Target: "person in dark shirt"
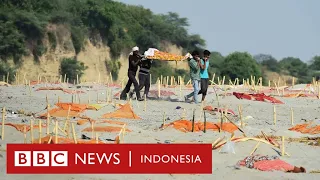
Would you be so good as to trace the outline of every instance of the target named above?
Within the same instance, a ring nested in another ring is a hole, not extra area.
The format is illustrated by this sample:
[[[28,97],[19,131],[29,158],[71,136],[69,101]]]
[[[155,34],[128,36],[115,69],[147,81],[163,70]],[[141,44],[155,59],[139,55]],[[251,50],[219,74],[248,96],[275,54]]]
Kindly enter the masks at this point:
[[[120,99],[124,100],[127,98],[127,94],[130,90],[132,83],[134,84],[134,88],[136,93],[136,96],[139,101],[143,101],[143,100],[140,95],[139,86],[139,85],[135,77],[138,67],[139,63],[140,64],[142,57],[139,53],[139,49],[138,47],[134,47],[132,50],[132,51],[129,56],[129,60],[128,77],[129,79],[126,86],[122,92],[120,96]]]
[[[151,59],[147,59],[143,58],[141,61],[140,65],[139,76],[139,91],[140,91],[144,88],[145,88],[144,95],[146,95],[147,98],[148,96],[148,95],[150,87],[150,69],[152,64],[152,60]],[[131,98],[134,93],[132,90],[130,93],[130,96]]]

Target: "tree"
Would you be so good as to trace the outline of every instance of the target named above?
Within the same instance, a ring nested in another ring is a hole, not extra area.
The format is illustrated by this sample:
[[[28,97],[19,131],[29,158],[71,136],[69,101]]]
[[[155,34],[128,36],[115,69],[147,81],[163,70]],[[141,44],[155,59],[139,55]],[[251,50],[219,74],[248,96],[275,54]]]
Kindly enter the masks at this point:
[[[216,52],[211,52],[210,58],[209,61],[209,65],[208,72],[210,77],[212,77],[215,72],[216,77],[221,75],[221,68],[223,67],[224,57],[220,54],[222,53]]]
[[[312,69],[315,70],[320,71],[320,56],[317,56],[313,57],[311,61],[311,65],[309,66],[311,70]]]
[[[295,77],[306,76],[308,75],[308,68],[306,63],[302,62],[299,58],[291,57],[285,57],[287,58],[283,58],[279,63],[279,64],[281,67],[281,69],[286,70],[289,74],[290,75]]]
[[[60,70],[60,74],[63,75],[67,74],[66,75],[69,79],[71,82],[77,79],[77,74],[79,78],[84,74],[84,72],[88,67],[83,64],[85,63],[77,61],[76,59],[70,58],[66,58],[61,61]]]
[[[271,55],[266,57],[260,62],[261,65],[265,67],[269,70],[275,72],[280,72],[281,69],[280,69],[278,61],[273,57]]]
[[[266,54],[257,54],[259,55],[255,55],[253,58],[258,62],[256,63],[262,63],[264,61],[271,59],[276,59],[271,56],[272,55]]]
[[[233,79],[239,78],[239,80],[249,78],[252,74],[252,76],[261,77],[262,75],[261,70],[258,65],[257,63],[249,53],[245,52],[235,52],[230,54],[226,57],[221,71],[221,75],[226,77],[228,79],[235,80]]]

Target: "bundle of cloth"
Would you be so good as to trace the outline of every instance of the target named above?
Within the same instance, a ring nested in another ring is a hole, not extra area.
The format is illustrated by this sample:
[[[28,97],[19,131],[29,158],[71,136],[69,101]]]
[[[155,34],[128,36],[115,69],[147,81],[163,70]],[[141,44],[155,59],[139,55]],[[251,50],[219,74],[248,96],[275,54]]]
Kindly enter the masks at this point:
[[[171,61],[181,61],[185,60],[192,57],[190,53],[188,53],[184,56],[177,55],[165,52],[160,51],[157,49],[153,48],[149,48],[146,52],[145,50],[144,56],[148,59],[156,60]]]
[[[233,92],[233,95],[237,97],[239,99],[245,99],[250,100],[263,101],[270,102],[276,104],[284,104],[283,102],[277,99],[270,96],[265,95],[264,93],[252,94],[241,93]]]
[[[298,173],[304,173],[306,172],[305,168],[301,167],[298,167],[291,165],[284,161],[280,160],[278,156],[258,155],[252,155],[245,158],[245,159],[238,162],[236,166],[238,168],[240,168],[240,166],[245,166],[248,168],[261,170],[259,171],[280,171]]]

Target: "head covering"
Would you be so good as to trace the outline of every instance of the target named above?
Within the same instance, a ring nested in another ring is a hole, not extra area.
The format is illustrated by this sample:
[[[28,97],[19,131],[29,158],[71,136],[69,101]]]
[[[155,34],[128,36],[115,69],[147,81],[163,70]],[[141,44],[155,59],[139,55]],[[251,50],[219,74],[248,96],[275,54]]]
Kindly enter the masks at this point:
[[[132,52],[137,51],[139,51],[139,47],[136,46],[132,48]]]

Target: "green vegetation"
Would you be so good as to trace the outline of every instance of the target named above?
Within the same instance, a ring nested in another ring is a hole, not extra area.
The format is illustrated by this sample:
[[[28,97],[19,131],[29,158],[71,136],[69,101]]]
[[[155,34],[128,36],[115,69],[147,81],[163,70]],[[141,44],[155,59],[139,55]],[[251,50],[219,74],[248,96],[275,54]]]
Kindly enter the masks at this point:
[[[109,72],[111,72],[112,76],[113,81],[114,80],[118,80],[118,74],[121,67],[121,65],[120,61],[116,60],[117,61],[105,61],[106,67]]]
[[[164,42],[168,42],[183,48],[183,53],[190,52],[196,49],[202,51],[205,46],[205,42],[198,34],[189,34],[187,30],[189,24],[186,18],[181,17],[176,13],[171,12],[166,14],[155,14],[151,11],[140,6],[136,6],[128,5],[110,0],[2,0],[0,8],[0,56],[1,68],[0,75],[6,75],[8,71],[14,71],[15,67],[11,69],[6,62],[10,59],[14,59],[15,66],[20,66],[22,56],[32,54],[35,61],[39,63],[39,59],[46,51],[55,51],[60,39],[55,31],[49,30],[49,25],[63,25],[71,34],[72,44],[61,44],[62,47],[69,49],[73,47],[77,55],[84,47],[85,40],[89,39],[94,45],[100,42],[110,47],[111,57],[112,61],[106,62],[106,66],[116,80],[121,65],[116,61],[122,53],[127,53],[135,45],[139,46],[142,52],[151,47],[160,49]],[[242,78],[248,78],[251,74],[257,77],[264,76],[265,72],[270,71],[299,78],[300,83],[310,82],[315,75],[319,75],[320,69],[320,56],[315,56],[309,65],[297,58],[293,57],[289,57],[278,60],[270,55],[261,54],[253,57],[249,54],[245,52],[235,52],[230,54],[225,57],[218,52],[212,52],[210,63],[209,71],[211,78],[214,72],[218,76],[224,76],[233,80],[235,77]],[[168,63],[155,61],[151,71],[154,83],[158,76],[163,75],[188,76],[189,72],[182,70],[176,70],[168,65]],[[68,59],[61,62],[62,69],[61,74],[68,74],[70,80],[76,78],[76,74],[82,75],[82,71],[85,69],[84,65],[73,59]],[[45,36],[49,39],[50,46],[43,45]]]
[[[1,59],[6,59],[14,56],[18,61],[24,52],[28,50],[33,54],[36,60],[47,50],[43,45],[42,40],[46,32],[46,26],[50,24],[63,24],[70,28],[73,45],[77,55],[82,50],[85,38],[92,38],[88,36],[96,35],[100,36],[103,42],[111,48],[112,59],[117,59],[121,53],[127,51],[134,45],[138,45],[143,51],[150,47],[159,48],[161,41],[167,41],[180,46],[184,48],[186,52],[197,47],[201,47],[205,45],[204,40],[198,35],[189,35],[187,31],[188,23],[186,18],[181,18],[175,13],[169,13],[165,15],[156,15],[149,10],[139,6],[126,5],[122,3],[109,0],[40,0],[19,0],[15,1],[7,0],[3,0],[1,5],[0,14],[0,29],[6,27],[6,31],[1,31],[4,36],[0,36],[0,40],[11,46],[8,53],[1,53]],[[49,40],[53,50],[56,46],[56,41],[52,33],[48,33]],[[5,35],[10,35],[11,38],[4,42]],[[24,44],[29,43],[31,46],[27,48]],[[9,41],[13,39],[17,40],[15,42]]]
[[[258,77],[258,78],[262,76],[261,70],[258,65],[257,63],[249,53],[243,52],[235,52],[230,54],[225,58],[221,72],[222,75],[225,75],[227,80],[230,79],[235,80],[233,79],[239,78],[239,80],[245,79],[251,76],[252,75]]]
[[[7,79],[7,75],[9,77],[8,80],[9,84],[10,83],[14,82],[14,76],[16,72],[15,69],[14,69],[7,65],[9,64],[1,62],[0,63],[0,75],[1,79],[0,81],[3,81],[4,79],[5,83]]]
[[[83,64],[85,63],[81,62],[80,62],[73,58],[66,58],[61,61],[60,70],[60,75],[63,75],[63,77],[66,73],[66,77],[70,78],[69,79],[69,82],[74,82],[72,81],[77,80],[77,74],[79,78],[79,80],[84,73],[84,72],[88,67]]]

